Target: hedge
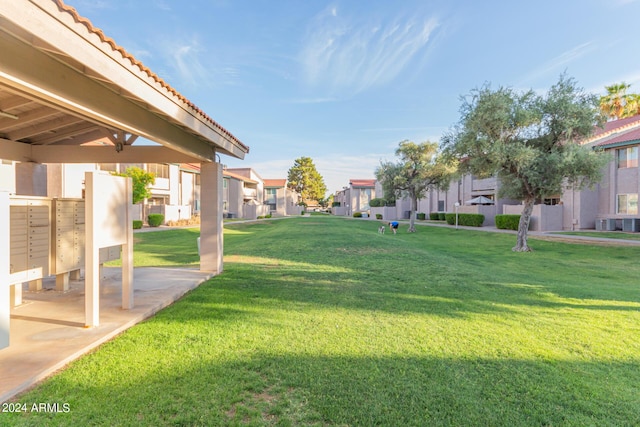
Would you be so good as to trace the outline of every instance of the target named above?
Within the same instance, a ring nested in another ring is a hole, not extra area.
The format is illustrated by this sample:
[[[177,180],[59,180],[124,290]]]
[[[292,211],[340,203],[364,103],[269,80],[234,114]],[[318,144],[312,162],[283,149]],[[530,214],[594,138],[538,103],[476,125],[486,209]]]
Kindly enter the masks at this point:
[[[430,212],[429,215],[430,220],[435,220],[435,221],[439,220],[439,213],[437,212]]]
[[[484,221],[485,217],[481,214],[459,213],[458,216],[458,225],[464,226],[468,226],[481,227]],[[446,213],[445,217],[448,224],[451,225],[455,225],[456,219],[456,213]]]
[[[426,218],[426,214],[424,213],[417,213],[417,219],[420,220],[425,220]]]
[[[378,213],[374,214],[376,215],[376,219],[378,220],[382,220],[383,219],[383,215]]]
[[[143,221],[141,220],[133,220],[133,229],[141,229],[143,226]]]
[[[386,203],[385,199],[381,198],[374,198],[370,200],[369,205],[371,207],[383,207],[387,204]]]
[[[149,214],[148,216],[148,220],[149,226],[153,227],[157,227],[161,225],[164,221],[164,215],[162,214]]]
[[[447,220],[446,219],[446,213],[444,212],[438,212],[438,220],[443,221]]]
[[[362,212],[354,212],[353,215],[354,218],[362,218],[363,214],[362,216]]]
[[[518,230],[519,223],[521,215],[515,214],[500,214],[495,216],[496,228],[501,229],[514,230]]]

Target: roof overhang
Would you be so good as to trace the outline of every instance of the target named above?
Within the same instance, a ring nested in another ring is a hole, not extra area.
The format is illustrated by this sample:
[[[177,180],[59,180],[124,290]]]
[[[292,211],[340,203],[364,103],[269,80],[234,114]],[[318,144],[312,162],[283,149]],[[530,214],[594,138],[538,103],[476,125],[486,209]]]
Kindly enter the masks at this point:
[[[10,2],[0,2],[0,110],[0,158],[21,161],[37,161],[42,163],[71,162],[152,162],[144,156],[152,152],[166,162],[213,162],[217,153],[243,159],[249,148],[187,100],[120,47],[59,0],[15,0]],[[138,136],[158,143],[165,147],[129,147]],[[79,147],[95,140],[104,140],[112,147]],[[74,156],[63,157],[65,151],[69,154],[82,153],[81,159]],[[51,149],[52,145],[61,150],[58,154]],[[15,153],[20,153],[19,158],[10,157]],[[16,143],[26,146],[20,149],[16,147]],[[112,146],[118,146],[118,154]],[[107,156],[107,149],[113,153]]]

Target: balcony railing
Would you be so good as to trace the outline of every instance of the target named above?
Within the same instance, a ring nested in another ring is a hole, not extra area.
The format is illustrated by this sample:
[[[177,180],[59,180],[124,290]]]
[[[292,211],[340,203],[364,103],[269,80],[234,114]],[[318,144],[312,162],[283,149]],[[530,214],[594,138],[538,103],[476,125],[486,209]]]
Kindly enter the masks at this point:
[[[243,189],[243,195],[245,199],[257,199],[257,189],[256,189],[247,188]]]

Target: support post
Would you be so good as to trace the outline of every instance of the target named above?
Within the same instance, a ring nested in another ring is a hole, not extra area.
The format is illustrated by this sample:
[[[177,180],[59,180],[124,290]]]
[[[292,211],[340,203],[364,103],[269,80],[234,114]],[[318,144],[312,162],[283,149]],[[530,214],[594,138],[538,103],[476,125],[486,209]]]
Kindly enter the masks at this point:
[[[94,174],[86,172],[85,177],[85,228],[86,226],[85,238],[85,327],[93,327],[99,325],[99,284],[100,280],[99,249],[98,243],[95,238],[99,230],[94,230],[96,225],[94,219],[97,200],[100,196],[94,187]]]
[[[11,308],[9,279],[10,249],[10,221],[9,192],[0,192],[0,252],[7,255],[0,257],[0,349],[8,347],[10,342],[10,306]]]
[[[132,209],[133,207],[130,201],[132,201],[132,181],[129,177],[126,189],[126,200],[128,200],[125,218],[126,234],[126,243],[122,245],[121,255],[122,259],[122,309],[133,309],[134,305],[133,272],[133,230]]]
[[[220,274],[223,270],[223,250],[222,191],[223,187],[222,164],[213,162],[215,163],[201,163],[201,217],[200,270],[213,272],[215,274]]]

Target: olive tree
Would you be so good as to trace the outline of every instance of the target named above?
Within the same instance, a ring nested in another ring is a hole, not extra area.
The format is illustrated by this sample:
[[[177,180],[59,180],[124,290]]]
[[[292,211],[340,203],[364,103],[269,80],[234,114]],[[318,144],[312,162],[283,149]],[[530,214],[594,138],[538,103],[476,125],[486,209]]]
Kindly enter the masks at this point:
[[[442,142],[446,157],[456,160],[462,173],[471,173],[477,176],[497,176],[500,181],[499,197],[507,197],[523,201],[523,209],[520,219],[514,251],[531,251],[526,241],[532,210],[535,202],[546,196],[560,193],[564,187],[580,189],[598,182],[601,178],[602,169],[607,160],[601,153],[580,145],[580,141],[589,136],[597,125],[602,125],[604,119],[599,109],[599,100],[597,96],[585,93],[581,88],[577,88],[574,80],[562,75],[557,83],[544,95],[537,94],[533,91],[519,92],[503,87],[493,90],[487,84],[463,98],[460,122],[442,138]]]
[[[419,144],[407,140],[400,142],[395,154],[400,158],[398,162],[382,162],[375,172],[376,177],[382,186],[386,200],[391,196],[395,198],[408,197],[411,202],[411,207],[409,232],[415,232],[415,221],[418,199],[425,197],[428,191],[434,189],[447,190],[452,177],[452,168],[443,162],[438,150],[438,143],[426,142]]]

